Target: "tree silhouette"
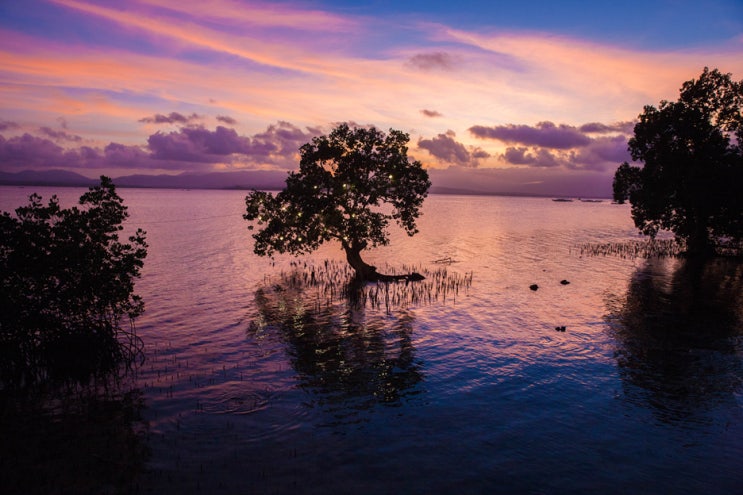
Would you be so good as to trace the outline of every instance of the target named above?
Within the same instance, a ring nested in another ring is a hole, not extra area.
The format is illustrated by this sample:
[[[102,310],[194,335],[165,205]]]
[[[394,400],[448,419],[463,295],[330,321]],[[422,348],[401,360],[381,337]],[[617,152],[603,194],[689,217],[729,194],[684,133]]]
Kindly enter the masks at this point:
[[[139,276],[146,253],[145,233],[138,229],[126,245],[118,241],[128,211],[110,179],[102,175],[100,185],[92,188],[80,197],[79,206],[63,209],[54,195],[44,207],[41,196],[30,195],[29,205],[17,208],[14,216],[4,211],[0,217],[0,387],[22,387],[49,381],[75,382],[83,383],[93,375],[110,372],[123,363],[129,364],[138,351],[138,340],[132,331],[122,328],[122,323],[140,315],[144,308],[142,299],[133,293],[135,278]]]
[[[618,169],[614,178],[614,199],[620,202],[629,199],[632,205],[632,215],[635,225],[645,234],[653,237],[661,230],[673,231],[677,239],[686,242],[688,254],[705,256],[713,253],[717,245],[726,240],[738,247],[743,235],[743,195],[740,190],[743,178],[743,82],[734,81],[731,75],[705,68],[699,79],[685,82],[680,91],[680,96],[677,102],[661,101],[659,107],[646,105],[634,129],[634,137],[629,140],[629,150],[633,160],[643,163],[642,167],[633,166],[625,162]]]
[[[300,148],[300,169],[287,177],[285,189],[275,195],[255,190],[246,197],[247,211],[243,218],[262,227],[253,236],[255,240],[254,252],[260,255],[270,255],[276,252],[298,255],[312,252],[326,241],[337,240],[345,251],[347,260],[359,279],[372,281],[399,278],[377,273],[376,268],[364,262],[360,254],[365,248],[389,244],[388,225],[392,219],[411,236],[417,233],[416,220],[431,183],[420,162],[408,160],[406,145],[410,136],[400,131],[392,130],[386,135],[374,128],[351,128],[346,124],[340,124],[328,135],[315,138]],[[412,274],[404,277],[419,279],[420,275]]]

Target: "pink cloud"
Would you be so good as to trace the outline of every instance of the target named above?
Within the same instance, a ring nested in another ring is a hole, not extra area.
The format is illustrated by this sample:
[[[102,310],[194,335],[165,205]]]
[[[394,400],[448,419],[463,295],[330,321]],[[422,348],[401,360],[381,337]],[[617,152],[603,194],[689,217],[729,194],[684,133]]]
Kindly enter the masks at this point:
[[[177,45],[184,45],[237,57],[270,67],[308,73],[319,72],[337,71],[337,75],[344,75],[346,71],[333,66],[327,61],[327,57],[319,56],[302,44],[278,44],[272,41],[270,36],[260,36],[260,32],[253,35],[253,31],[246,31],[243,25],[231,31],[219,30],[210,28],[208,23],[199,22],[198,15],[185,22],[180,18],[177,22],[157,11],[146,12],[98,5],[75,0],[52,0],[57,4],[114,22],[129,29],[137,29],[149,36],[156,37],[162,45],[164,37]],[[307,41],[313,41],[317,36],[316,32]],[[213,13],[213,6],[209,5],[209,11]],[[169,11],[174,6],[167,4]]]
[[[305,31],[326,33],[331,32],[345,33],[358,32],[363,26],[348,16],[341,16],[319,10],[304,9],[297,5],[286,5],[274,2],[268,2],[252,1],[248,3],[229,0],[211,0],[207,2],[200,0],[181,0],[176,3],[169,0],[142,0],[141,3],[164,8],[201,19],[210,19],[237,25],[242,29],[247,25],[262,28],[287,28]]]

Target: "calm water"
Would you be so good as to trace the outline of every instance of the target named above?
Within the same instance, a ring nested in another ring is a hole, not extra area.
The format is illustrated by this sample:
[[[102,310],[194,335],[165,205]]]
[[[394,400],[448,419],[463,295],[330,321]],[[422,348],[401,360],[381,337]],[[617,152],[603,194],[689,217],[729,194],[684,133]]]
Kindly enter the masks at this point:
[[[636,238],[627,207],[602,203],[554,203],[548,199],[448,196],[429,196],[415,238],[394,230],[390,246],[367,253],[368,262],[399,269],[404,265],[473,276],[471,286],[424,303],[356,307],[315,288],[281,289],[281,273],[292,273],[292,258],[263,259],[253,255],[251,238],[242,217],[244,191],[119,190],[131,212],[130,225],[147,229],[150,250],[137,292],[144,297],[148,309],[137,325],[148,354],[138,378],[145,394],[151,456],[139,486],[142,493],[739,493],[743,492],[743,268],[729,261],[694,267],[677,260],[650,261],[581,256],[577,244]],[[330,245],[298,262],[304,273],[323,270],[325,260],[343,260],[339,247]],[[0,188],[0,209],[7,210],[23,203],[30,189]],[[75,200],[81,190],[61,189],[63,201]],[[451,257],[450,265],[433,263]],[[47,198],[51,190],[35,188]]]

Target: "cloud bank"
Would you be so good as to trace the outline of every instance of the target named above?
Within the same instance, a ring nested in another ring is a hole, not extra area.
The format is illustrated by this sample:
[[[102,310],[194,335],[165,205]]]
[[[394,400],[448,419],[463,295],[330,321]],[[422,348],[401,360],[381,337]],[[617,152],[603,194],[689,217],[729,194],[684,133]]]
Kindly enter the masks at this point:
[[[153,170],[168,170],[184,172],[235,169],[292,169],[298,164],[298,147],[322,133],[319,128],[302,129],[290,123],[281,121],[269,126],[263,131],[252,136],[241,135],[233,128],[222,126],[210,129],[202,125],[186,125],[169,132],[158,131],[148,137],[146,143],[139,145],[128,145],[112,142],[102,147],[83,145],[81,137],[67,132],[46,127],[38,128],[36,135],[27,132],[10,137],[0,136],[0,162],[5,170],[12,169],[16,170],[58,168],[84,169],[113,167],[140,171]],[[146,120],[153,123],[179,123],[188,122],[198,117],[185,117],[174,112],[166,116],[158,114]],[[22,126],[12,122],[3,122],[3,130],[16,130]]]
[[[489,153],[477,147],[467,147],[454,139],[456,135],[453,130],[449,130],[444,134],[440,134],[430,139],[419,139],[417,143],[418,147],[428,151],[432,156],[445,163],[465,167],[477,167],[479,164],[479,160],[490,157]]]
[[[533,126],[512,124],[493,126],[475,125],[468,129],[471,135],[479,139],[497,141],[506,145],[505,151],[499,156],[507,165],[547,168],[561,167],[567,169],[577,169],[603,171],[616,168],[617,164],[630,159],[627,143],[634,126],[634,122],[621,122],[609,124],[594,122],[578,126],[542,121]]]

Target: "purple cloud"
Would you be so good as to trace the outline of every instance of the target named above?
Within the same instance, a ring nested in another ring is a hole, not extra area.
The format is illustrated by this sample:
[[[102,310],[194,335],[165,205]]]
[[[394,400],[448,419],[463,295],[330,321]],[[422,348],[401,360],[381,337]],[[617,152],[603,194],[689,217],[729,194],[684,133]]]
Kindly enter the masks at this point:
[[[81,137],[76,135],[70,134],[64,131],[56,131],[48,127],[44,126],[44,127],[39,128],[39,132],[44,135],[54,140],[59,141],[63,141],[78,142],[83,141]]]
[[[635,122],[631,121],[624,122],[619,122],[609,125],[597,122],[589,123],[580,126],[579,130],[584,133],[601,134],[613,133],[617,132],[625,134],[631,134],[634,130]]]
[[[453,69],[455,62],[454,57],[445,52],[434,52],[430,53],[423,53],[412,56],[407,62],[408,66],[425,71],[438,69],[447,71]]]
[[[9,138],[0,135],[0,164],[5,167],[22,167],[32,169],[67,167],[72,168],[101,168],[110,167],[136,169],[207,170],[218,164],[227,164],[242,168],[253,166],[279,168],[293,168],[297,166],[299,147],[322,133],[322,129],[309,127],[304,130],[287,122],[278,122],[252,137],[240,135],[232,128],[217,126],[213,131],[201,125],[187,125],[171,132],[159,131],[151,135],[143,145],[128,145],[112,142],[101,149],[87,146],[69,147],[83,140],[67,132],[46,127],[39,128],[36,136],[28,133],[23,135]],[[5,123],[5,129],[16,128],[14,123]]]
[[[569,169],[575,169],[599,171],[614,170],[618,163],[631,160],[627,147],[627,137],[622,135],[596,138],[586,146],[570,150],[554,150],[537,147],[508,147],[501,157],[507,163],[513,165],[524,165],[544,168],[561,167]]]
[[[318,128],[306,128],[306,132],[289,122],[281,121],[275,124],[270,125],[264,132],[254,135],[253,140],[254,152],[250,158],[259,158],[267,163],[285,168],[292,168],[297,166],[297,156],[299,148],[304,144],[311,141],[313,137],[317,137],[322,134],[322,130]]]
[[[235,125],[238,123],[237,122],[233,117],[219,115],[215,117],[217,121],[224,123],[228,125]]]
[[[461,166],[467,166],[476,167],[478,159],[486,158],[490,156],[487,152],[479,148],[472,148],[469,150],[461,143],[454,139],[455,133],[451,130],[444,134],[439,134],[435,137],[430,139],[424,139],[422,138],[418,140],[418,147],[426,150],[433,156],[445,162]]]
[[[0,135],[0,164],[5,167],[37,169],[65,167],[74,168],[101,168],[110,167],[136,169],[164,169],[186,171],[211,169],[216,164],[228,164],[243,168],[251,166],[281,168],[293,168],[298,165],[298,147],[323,133],[321,128],[308,128],[304,130],[287,122],[278,122],[252,137],[240,135],[232,128],[217,126],[213,131],[201,125],[187,125],[171,132],[160,131],[151,135],[143,145],[128,145],[112,142],[100,149],[87,146],[71,146],[83,140],[67,132],[46,127],[39,128],[36,136],[28,133],[23,135],[9,138]],[[6,123],[5,129],[15,128],[15,124]]]
[[[510,144],[499,158],[511,165],[546,168],[561,167],[569,169],[604,171],[616,168],[617,164],[630,159],[627,149],[628,136],[633,132],[635,122],[620,122],[609,124],[593,122],[577,127],[563,124],[559,125],[546,121],[532,126],[511,124],[491,127],[481,126],[473,126],[469,130],[474,136],[485,139],[494,139]]]
[[[185,124],[202,118],[194,112],[189,116],[185,116],[177,112],[172,112],[168,115],[156,114],[154,116],[141,118],[138,122],[160,124]]]
[[[507,163],[514,165],[526,165],[534,167],[549,168],[565,165],[565,162],[557,155],[544,148],[533,148],[530,150],[525,147],[508,147],[502,157]]]
[[[17,123],[8,121],[0,121],[0,131],[10,130],[17,129],[20,127]]]
[[[476,160],[489,158],[491,155],[487,152],[478,147],[474,147],[476,148],[473,148],[471,154],[472,158],[476,159]]]
[[[98,150],[87,146],[83,146],[78,148],[66,149],[58,145],[49,139],[27,134],[7,139],[0,135],[0,162],[3,166],[27,169],[45,169],[65,167],[70,168],[83,168],[105,166],[106,164]]]
[[[574,158],[576,166],[580,168],[598,170],[606,170],[612,168],[616,168],[617,164],[626,161],[632,161],[628,148],[627,136],[621,135],[616,136],[604,137],[596,138],[587,146],[577,151]]]
[[[3,165],[19,167],[38,167],[42,166],[57,167],[61,165],[60,161],[63,157],[64,149],[48,139],[33,136],[25,132],[23,135],[6,139],[0,135],[0,161]]]
[[[236,131],[219,125],[215,131],[211,131],[202,126],[195,127],[185,127],[169,133],[158,132],[148,137],[148,145],[151,152],[151,157],[158,160],[169,160],[200,163],[217,162],[221,160],[226,156],[237,153],[247,154],[251,152],[250,138],[239,136]]]
[[[129,146],[117,143],[111,142],[104,149],[104,154],[106,162],[110,164],[125,166],[136,163],[139,164],[146,162],[149,158],[149,154],[137,146]]]
[[[420,113],[427,117],[434,118],[443,116],[440,112],[433,110],[424,109],[420,110]]]
[[[562,124],[558,126],[551,122],[545,121],[532,126],[522,125],[510,125],[489,127],[478,125],[470,127],[469,131],[476,137],[486,139],[495,139],[507,143],[519,144],[529,146],[536,146],[555,149],[568,149],[588,145],[591,139],[575,127]]]

